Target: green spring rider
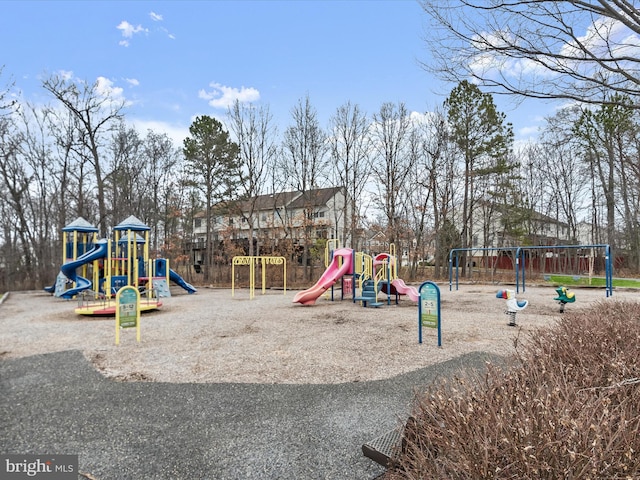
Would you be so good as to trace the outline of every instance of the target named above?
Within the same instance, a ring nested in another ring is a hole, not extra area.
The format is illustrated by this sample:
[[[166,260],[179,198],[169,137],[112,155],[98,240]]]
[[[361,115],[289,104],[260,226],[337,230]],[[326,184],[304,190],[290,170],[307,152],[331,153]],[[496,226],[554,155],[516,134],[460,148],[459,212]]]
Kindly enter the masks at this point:
[[[560,313],[564,313],[565,305],[568,303],[575,303],[575,293],[571,291],[566,287],[560,285],[556,290],[557,296],[554,300],[559,302],[560,306]]]

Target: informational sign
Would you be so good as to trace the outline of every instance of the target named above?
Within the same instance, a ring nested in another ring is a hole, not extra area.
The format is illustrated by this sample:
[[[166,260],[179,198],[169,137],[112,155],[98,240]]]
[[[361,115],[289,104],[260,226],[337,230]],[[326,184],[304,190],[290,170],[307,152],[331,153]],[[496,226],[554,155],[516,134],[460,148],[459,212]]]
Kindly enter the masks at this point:
[[[420,295],[418,313],[418,337],[419,343],[422,343],[422,328],[437,328],[438,346],[441,346],[441,321],[440,292],[439,287],[433,282],[428,281],[421,284],[418,291]]]
[[[136,328],[137,333],[136,337],[138,342],[140,341],[140,294],[137,288],[133,286],[125,286],[118,290],[116,297],[116,338],[115,343],[119,345],[119,339],[120,329],[125,328]]]

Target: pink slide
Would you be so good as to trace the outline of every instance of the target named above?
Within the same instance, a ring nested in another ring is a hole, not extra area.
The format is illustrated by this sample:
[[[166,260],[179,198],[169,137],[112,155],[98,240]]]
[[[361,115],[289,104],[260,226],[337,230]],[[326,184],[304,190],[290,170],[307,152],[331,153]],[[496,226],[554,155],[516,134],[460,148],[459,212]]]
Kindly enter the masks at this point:
[[[297,293],[291,303],[300,303],[304,305],[313,305],[317,299],[341,277],[346,274],[353,272],[352,267],[352,257],[353,253],[352,249],[343,248],[337,249],[333,252],[333,259],[323,274],[313,287]],[[339,258],[342,258],[342,265],[339,265]]]
[[[391,293],[397,293],[401,295],[406,295],[410,299],[415,302],[419,301],[419,293],[415,287],[407,286],[402,279],[396,279],[391,282]],[[374,260],[374,265],[379,265],[389,261],[393,262],[395,258],[386,253],[381,253],[376,256]],[[384,286],[383,289],[386,290]]]
[[[419,295],[418,290],[414,287],[406,285],[402,279],[397,279],[391,282],[392,287],[401,295],[407,295],[408,298],[415,302],[419,301]]]

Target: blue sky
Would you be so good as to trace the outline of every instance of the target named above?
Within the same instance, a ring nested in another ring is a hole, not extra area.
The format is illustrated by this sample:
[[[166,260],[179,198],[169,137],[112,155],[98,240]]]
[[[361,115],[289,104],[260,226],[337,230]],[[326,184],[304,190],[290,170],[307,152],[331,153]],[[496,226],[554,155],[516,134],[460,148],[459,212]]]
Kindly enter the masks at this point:
[[[427,18],[416,0],[293,1],[240,1],[2,1],[3,26],[0,30],[0,65],[5,64],[0,86],[12,78],[27,100],[37,103],[51,101],[41,86],[41,79],[58,72],[66,72],[80,79],[93,82],[101,77],[104,85],[131,102],[125,117],[141,128],[167,132],[179,142],[188,134],[188,127],[198,114],[223,118],[227,104],[235,98],[269,106],[281,133],[291,122],[291,109],[308,94],[324,127],[337,107],[348,101],[358,104],[371,115],[385,102],[404,102],[410,111],[425,112],[442,103],[454,86],[441,83],[418,64],[428,60],[424,40]],[[496,98],[499,107],[513,124],[517,138],[523,139],[540,124],[543,116],[552,113],[552,106],[542,103],[516,108]]]

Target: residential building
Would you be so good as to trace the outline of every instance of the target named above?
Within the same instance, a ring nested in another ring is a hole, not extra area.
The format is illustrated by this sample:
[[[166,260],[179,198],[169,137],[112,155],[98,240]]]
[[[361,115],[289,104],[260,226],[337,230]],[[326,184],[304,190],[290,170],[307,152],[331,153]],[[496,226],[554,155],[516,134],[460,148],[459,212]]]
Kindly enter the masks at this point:
[[[254,244],[254,254],[292,249],[298,252],[304,245],[305,241],[312,244],[319,239],[337,238],[343,243],[350,223],[348,205],[348,200],[343,187],[332,187],[309,190],[305,192],[296,191],[267,194],[236,202],[221,204],[214,208],[214,215],[212,219],[212,244],[219,245],[225,241],[231,241],[247,254],[250,238]],[[206,244],[206,225],[205,212],[196,215],[194,226],[194,242],[192,246],[194,264],[203,263]]]

